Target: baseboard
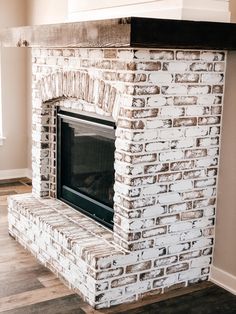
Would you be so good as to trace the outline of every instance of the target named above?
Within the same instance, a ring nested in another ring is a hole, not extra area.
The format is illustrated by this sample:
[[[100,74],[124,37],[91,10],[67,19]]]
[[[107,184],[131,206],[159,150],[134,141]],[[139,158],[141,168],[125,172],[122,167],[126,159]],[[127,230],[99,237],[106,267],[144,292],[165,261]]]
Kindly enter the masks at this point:
[[[210,277],[210,281],[221,287],[230,292],[236,295],[236,276],[233,276],[233,275],[218,268],[212,265]]]
[[[27,168],[23,168],[21,169],[14,169],[4,170],[0,170],[0,180],[10,179],[17,178],[25,177],[29,178],[33,177],[31,175],[31,170]]]

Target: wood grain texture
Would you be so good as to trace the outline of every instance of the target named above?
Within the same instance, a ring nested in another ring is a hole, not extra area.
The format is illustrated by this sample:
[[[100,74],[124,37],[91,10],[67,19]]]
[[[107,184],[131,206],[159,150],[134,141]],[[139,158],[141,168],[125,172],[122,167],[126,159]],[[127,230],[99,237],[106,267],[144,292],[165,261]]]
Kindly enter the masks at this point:
[[[133,17],[118,19],[109,19],[105,20],[58,24],[22,27],[6,29],[0,32],[0,40],[5,47],[43,47],[47,48],[72,47],[130,47],[169,48],[202,49],[215,49],[236,50],[236,24],[228,23],[193,21],[176,20]]]

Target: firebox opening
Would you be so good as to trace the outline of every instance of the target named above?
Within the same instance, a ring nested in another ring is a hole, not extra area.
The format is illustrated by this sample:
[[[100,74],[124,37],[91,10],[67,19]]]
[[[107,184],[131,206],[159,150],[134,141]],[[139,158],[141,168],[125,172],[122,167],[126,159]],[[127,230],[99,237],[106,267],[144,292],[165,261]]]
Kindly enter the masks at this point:
[[[114,187],[114,163],[115,141],[115,123],[111,121],[90,117],[75,113],[64,111],[59,109],[57,117],[57,197],[82,212],[103,224],[111,229],[113,228],[113,218],[114,212],[113,207]]]

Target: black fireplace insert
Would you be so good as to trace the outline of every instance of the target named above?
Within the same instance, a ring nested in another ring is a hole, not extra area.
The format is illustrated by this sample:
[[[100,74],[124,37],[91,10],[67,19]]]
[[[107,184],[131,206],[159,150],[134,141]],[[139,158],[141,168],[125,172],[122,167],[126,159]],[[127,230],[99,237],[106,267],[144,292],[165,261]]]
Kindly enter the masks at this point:
[[[109,120],[104,120],[91,116],[91,117],[67,111],[59,110],[57,117],[57,197],[82,212],[108,227],[112,229],[113,225],[113,216],[114,212],[113,207],[114,187],[114,163],[115,141],[115,123]]]

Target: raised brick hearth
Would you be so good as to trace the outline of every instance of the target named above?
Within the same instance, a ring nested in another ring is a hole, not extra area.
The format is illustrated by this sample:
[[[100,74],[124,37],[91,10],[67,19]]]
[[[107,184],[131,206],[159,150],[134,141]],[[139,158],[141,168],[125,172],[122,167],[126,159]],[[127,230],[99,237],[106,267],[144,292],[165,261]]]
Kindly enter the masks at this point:
[[[44,264],[66,281],[69,286],[80,292],[91,305],[100,308],[139,299],[146,295],[162,293],[170,289],[177,288],[208,279],[212,257],[219,152],[221,116],[222,112],[226,55],[224,51],[149,49],[91,49],[82,48],[78,49],[33,49],[32,55],[33,69],[33,194],[11,196],[9,202],[9,232]],[[113,117],[116,123],[115,183],[114,228],[113,232],[56,199],[56,106],[76,112],[93,113],[105,117]]]

